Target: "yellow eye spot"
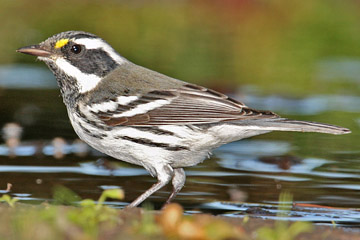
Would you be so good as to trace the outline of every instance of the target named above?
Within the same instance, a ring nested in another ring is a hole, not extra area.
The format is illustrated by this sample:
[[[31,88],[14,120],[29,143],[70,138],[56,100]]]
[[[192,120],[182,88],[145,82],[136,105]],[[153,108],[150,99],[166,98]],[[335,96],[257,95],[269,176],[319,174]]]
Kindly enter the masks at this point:
[[[66,45],[69,41],[69,39],[61,39],[57,41],[55,45],[55,48],[60,48]]]

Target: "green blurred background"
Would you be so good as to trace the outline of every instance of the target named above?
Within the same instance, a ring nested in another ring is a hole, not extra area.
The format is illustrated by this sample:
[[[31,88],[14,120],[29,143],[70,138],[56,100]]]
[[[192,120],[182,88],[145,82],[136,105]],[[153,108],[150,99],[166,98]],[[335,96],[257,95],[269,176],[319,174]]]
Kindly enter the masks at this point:
[[[25,45],[35,44],[58,32],[69,30],[82,30],[94,33],[105,39],[123,56],[136,63],[180,79],[226,91],[232,90],[234,86],[255,85],[263,92],[293,96],[300,96],[317,93],[344,94],[356,94],[360,92],[359,81],[348,81],[346,74],[333,76],[336,81],[321,81],[323,63],[341,60],[360,61],[360,0],[312,0],[300,1],[278,0],[190,0],[149,1],[135,0],[79,1],[67,0],[63,1],[37,0],[0,0],[0,64],[9,64],[25,62],[35,64],[34,58],[15,53],[15,49]]]

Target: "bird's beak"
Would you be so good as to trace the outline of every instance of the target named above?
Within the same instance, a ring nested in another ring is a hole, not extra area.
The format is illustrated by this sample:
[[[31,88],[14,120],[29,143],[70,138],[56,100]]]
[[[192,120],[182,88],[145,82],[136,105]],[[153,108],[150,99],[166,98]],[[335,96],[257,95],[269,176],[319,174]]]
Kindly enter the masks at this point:
[[[20,48],[16,50],[18,52],[35,56],[42,57],[50,57],[52,53],[49,51],[45,49],[40,45],[30,45],[32,46],[28,46]]]

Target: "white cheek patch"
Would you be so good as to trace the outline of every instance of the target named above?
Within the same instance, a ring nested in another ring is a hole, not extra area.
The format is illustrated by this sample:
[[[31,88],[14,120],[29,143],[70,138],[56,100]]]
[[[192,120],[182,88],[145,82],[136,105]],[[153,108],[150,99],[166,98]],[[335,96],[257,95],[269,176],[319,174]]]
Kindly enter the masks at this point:
[[[85,38],[82,38],[78,39],[74,39],[73,42],[77,44],[84,45],[86,49],[102,49],[109,54],[110,57],[119,64],[121,64],[125,62],[125,59],[120,56],[112,47],[101,39],[96,39],[98,38],[93,39]]]
[[[57,58],[56,60],[55,58],[55,63],[65,74],[75,78],[78,84],[79,89],[80,93],[84,93],[94,89],[101,80],[101,78],[93,74],[87,74],[82,72],[77,68],[70,64],[69,62],[62,58]]]

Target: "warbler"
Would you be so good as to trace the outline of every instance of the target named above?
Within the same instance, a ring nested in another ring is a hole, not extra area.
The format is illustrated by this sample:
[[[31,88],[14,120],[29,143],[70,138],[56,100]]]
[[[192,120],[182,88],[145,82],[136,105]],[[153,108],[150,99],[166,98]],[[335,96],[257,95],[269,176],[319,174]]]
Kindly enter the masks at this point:
[[[117,159],[144,167],[150,174],[159,181],[132,202],[128,207],[136,207],[151,195],[171,181],[174,189],[165,203],[172,201],[184,185],[186,176],[183,168],[197,165],[207,158],[213,149],[230,142],[274,131],[316,132],[334,134],[343,134],[350,133],[349,129],[327,124],[286,119],[272,112],[252,109],[242,103],[214,90],[175,79],[132,63],[119,54],[103,39],[93,34],[81,31],[68,31],[57,34],[38,44],[20,48],[18,52],[37,56],[39,60],[44,61],[56,77],[72,126],[79,137],[95,149]]]

